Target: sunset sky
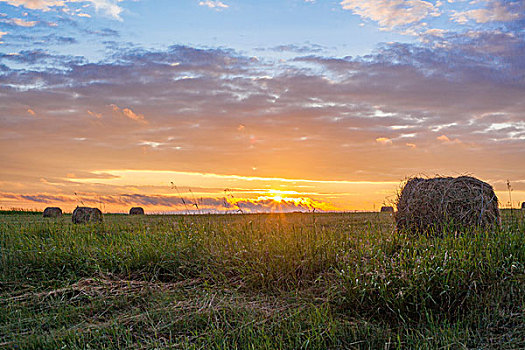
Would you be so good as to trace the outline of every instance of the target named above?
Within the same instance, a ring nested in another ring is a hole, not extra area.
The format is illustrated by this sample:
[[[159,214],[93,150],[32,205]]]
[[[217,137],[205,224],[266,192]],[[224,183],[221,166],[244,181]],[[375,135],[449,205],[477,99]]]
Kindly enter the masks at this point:
[[[525,1],[481,0],[370,0],[283,0],[279,1],[231,0],[0,0],[0,206],[38,209],[57,205],[70,212],[77,205],[97,206],[107,212],[125,212],[132,206],[143,206],[147,212],[212,211],[374,210],[393,201],[403,178],[418,175],[473,175],[494,185],[503,208],[509,205],[508,179],[511,185],[514,208],[525,198]]]

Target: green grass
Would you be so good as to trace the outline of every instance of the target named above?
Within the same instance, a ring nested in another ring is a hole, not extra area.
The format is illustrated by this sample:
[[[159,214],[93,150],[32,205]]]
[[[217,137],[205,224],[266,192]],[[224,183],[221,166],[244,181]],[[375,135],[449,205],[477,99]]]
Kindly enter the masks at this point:
[[[314,214],[159,216],[131,217],[123,215],[106,215],[103,225],[72,225],[68,214],[57,220],[24,213],[0,213],[0,347],[24,349],[178,348],[189,349],[394,349],[402,348],[499,349],[525,348],[525,225],[522,212],[506,211],[502,229],[495,231],[444,232],[431,236],[417,236],[395,232],[390,214]]]

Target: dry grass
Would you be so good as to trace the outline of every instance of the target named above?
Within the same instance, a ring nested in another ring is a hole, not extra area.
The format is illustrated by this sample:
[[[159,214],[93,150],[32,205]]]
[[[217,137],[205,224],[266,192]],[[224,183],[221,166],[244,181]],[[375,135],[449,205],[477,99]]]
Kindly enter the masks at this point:
[[[452,231],[440,236],[410,235],[395,232],[392,217],[389,213],[350,214],[330,214],[155,216],[106,215],[103,224],[73,225],[69,215],[53,220],[27,214],[0,216],[0,347],[27,349],[105,349],[122,348],[143,349],[166,348],[199,349],[314,349],[477,348],[512,349],[525,347],[525,227],[522,217],[512,217],[506,211],[502,229],[493,231],[478,228],[467,235]],[[511,214],[524,216],[520,210]]]

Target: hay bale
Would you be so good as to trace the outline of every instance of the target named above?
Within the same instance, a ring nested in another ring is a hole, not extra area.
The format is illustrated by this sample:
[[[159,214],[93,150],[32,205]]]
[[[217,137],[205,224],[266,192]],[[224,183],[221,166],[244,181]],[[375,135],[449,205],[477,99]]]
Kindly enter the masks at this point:
[[[143,208],[141,207],[132,207],[129,212],[129,215],[144,215],[145,213]]]
[[[102,212],[98,208],[82,207],[77,207],[74,211],[72,217],[72,222],[76,224],[86,223],[93,222],[103,222],[103,217]]]
[[[525,210],[525,202],[523,202],[521,206],[521,209],[524,210]]]
[[[487,227],[499,224],[500,214],[498,207],[498,200],[491,185],[470,176],[454,177],[439,177],[427,179],[421,178],[412,178],[407,181],[398,197],[397,206],[397,212],[395,216],[396,225],[398,230],[406,230],[412,232],[428,232],[433,230],[437,233],[445,228],[457,229],[476,226]]]
[[[50,218],[57,218],[62,216],[62,212],[61,208],[57,207],[46,207],[43,213],[43,217]]]
[[[394,212],[394,208],[391,206],[382,206],[380,211],[383,212],[389,213],[393,213]]]

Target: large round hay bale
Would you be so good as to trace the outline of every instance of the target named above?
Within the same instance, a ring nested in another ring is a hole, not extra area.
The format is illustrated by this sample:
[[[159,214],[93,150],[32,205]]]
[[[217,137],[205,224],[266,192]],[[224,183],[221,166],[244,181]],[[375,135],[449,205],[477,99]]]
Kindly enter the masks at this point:
[[[103,222],[103,217],[102,212],[98,208],[82,207],[77,207],[74,211],[72,217],[72,222],[76,224],[95,222]]]
[[[394,208],[391,206],[382,206],[380,211],[383,212],[389,213],[393,213],[394,212]]]
[[[438,177],[426,179],[422,178],[412,178],[407,181],[398,197],[397,206],[397,212],[395,216],[396,225],[398,230],[406,230],[412,232],[439,232],[445,229],[459,229],[469,227],[487,227],[499,224],[500,214],[498,207],[498,199],[491,185],[480,180],[469,176],[454,177]]]
[[[144,215],[145,213],[143,208],[141,207],[132,207],[129,212],[129,215]]]
[[[43,213],[43,217],[50,218],[57,218],[62,216],[62,212],[61,208],[57,207],[46,207]]]

